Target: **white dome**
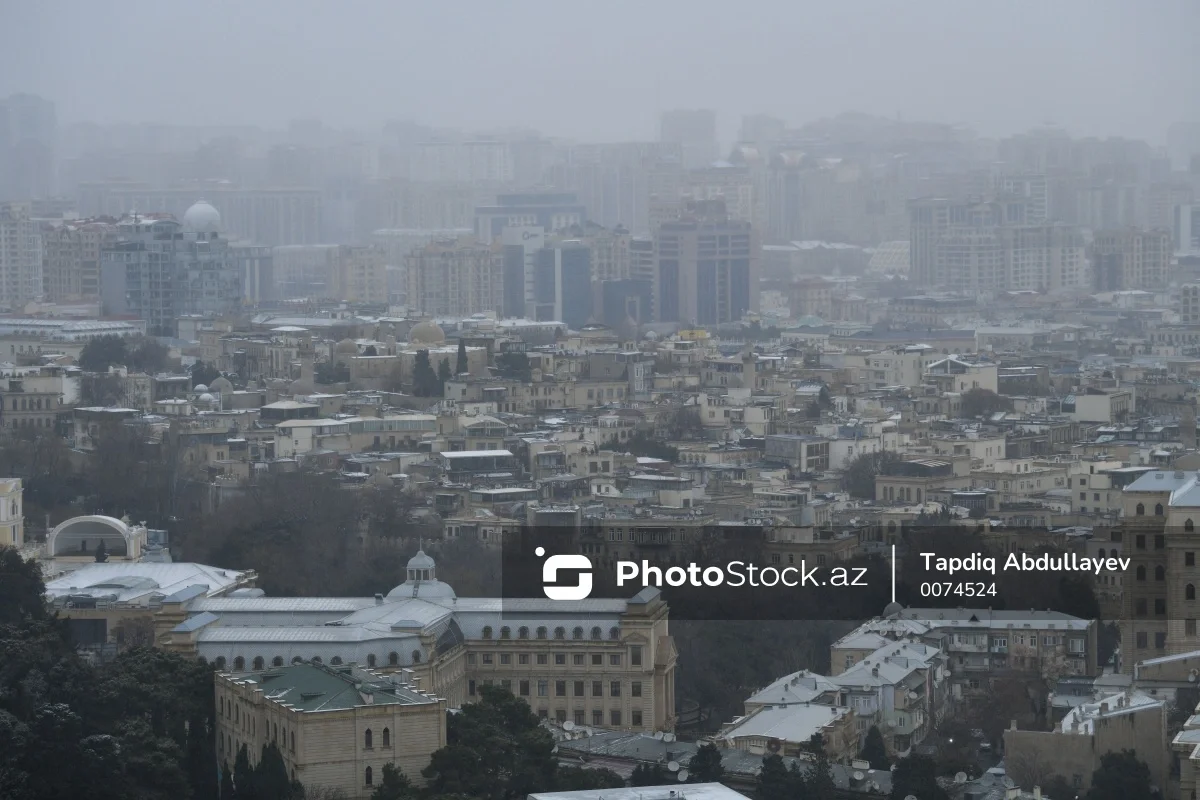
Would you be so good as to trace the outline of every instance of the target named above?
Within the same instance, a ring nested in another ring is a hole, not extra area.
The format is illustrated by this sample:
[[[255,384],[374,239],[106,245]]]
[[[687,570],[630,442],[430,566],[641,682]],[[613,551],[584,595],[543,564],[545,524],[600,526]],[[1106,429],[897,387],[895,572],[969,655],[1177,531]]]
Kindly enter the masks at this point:
[[[221,220],[220,213],[207,201],[199,200],[184,212],[183,225],[190,230],[198,232],[215,232],[220,228]]]
[[[202,393],[198,398],[198,402],[205,403],[216,403],[216,398],[212,394],[208,393]]]
[[[423,551],[419,549],[417,553],[407,562],[407,569],[411,570],[418,569],[434,569],[436,565],[434,560]]]
[[[206,384],[200,383],[194,387],[193,391],[202,393],[207,392],[209,388]]]

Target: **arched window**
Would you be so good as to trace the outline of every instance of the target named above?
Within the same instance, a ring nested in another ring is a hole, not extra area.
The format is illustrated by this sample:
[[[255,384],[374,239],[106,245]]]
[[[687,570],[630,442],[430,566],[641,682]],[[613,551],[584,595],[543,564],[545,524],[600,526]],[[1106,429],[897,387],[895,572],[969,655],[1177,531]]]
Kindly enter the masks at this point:
[[[500,639],[511,639],[511,629],[507,626],[503,626],[500,631]]]
[[[614,626],[610,628],[609,635],[609,640],[619,640],[620,636],[620,631],[618,626]]]
[[[295,733],[293,729],[290,734],[290,749],[293,753],[295,750]]]
[[[580,626],[573,627],[572,638],[576,640],[582,640],[584,637],[584,628]]]
[[[1146,581],[1146,570],[1144,566],[1138,566],[1136,572],[1136,580],[1141,581]]]
[[[275,656],[272,661],[272,665],[275,667],[282,667],[284,664],[284,660],[282,656]]]
[[[388,656],[388,661],[389,665],[393,666],[397,666],[399,662],[399,656],[397,652],[390,652]]]
[[[1163,516],[1164,512],[1163,505],[1160,503],[1155,505],[1155,516]]]
[[[368,766],[365,770],[365,785],[369,786],[373,785],[373,773],[372,768]]]
[[[420,650],[413,650],[411,655],[413,664],[417,664],[421,663],[422,655]]]
[[[199,664],[206,665],[208,664],[206,657],[202,656],[198,656],[197,661]]]
[[[1195,528],[1193,520],[1189,518],[1185,521],[1184,526],[1184,530],[1188,532],[1193,532]]]
[[[323,663],[322,659],[318,656],[314,656],[311,660],[312,663],[316,665],[320,665]]]
[[[595,640],[599,640],[603,638],[602,629],[598,626],[594,626],[591,630],[591,639]]]
[[[256,656],[253,661],[253,669],[256,671],[260,671],[264,669],[265,665],[265,659],[261,656]]]
[[[565,627],[559,626],[555,628],[554,638],[558,640],[562,640],[566,638],[566,632]]]
[[[384,748],[390,747],[390,728],[385,727],[382,732],[382,744]]]
[[[1165,581],[1165,568],[1161,565],[1155,567],[1155,581]]]
[[[544,626],[538,626],[536,634],[537,639],[547,639],[547,628]]]
[[[364,733],[364,748],[371,749],[373,745],[373,734],[372,730],[368,728]]]
[[[340,656],[334,656],[331,660],[331,665],[340,665],[344,662]]]
[[[375,654],[368,654],[367,659],[367,663],[368,667],[373,668],[376,666],[377,659]]]
[[[217,670],[224,671],[226,667],[226,660],[224,656],[220,656],[216,658],[214,663]]]
[[[297,665],[303,663],[303,659],[299,655],[292,658],[291,662],[293,665]]]
[[[1144,504],[1138,502],[1135,512],[1137,516],[1141,516],[1145,514],[1145,509]]]
[[[523,639],[529,639],[529,628],[525,626],[521,626],[518,630],[518,638]]]
[[[1194,584],[1187,584],[1185,588],[1185,599],[1191,601],[1196,600],[1196,590]]]
[[[482,631],[482,635],[484,639],[491,639],[493,631],[491,626],[484,626]]]

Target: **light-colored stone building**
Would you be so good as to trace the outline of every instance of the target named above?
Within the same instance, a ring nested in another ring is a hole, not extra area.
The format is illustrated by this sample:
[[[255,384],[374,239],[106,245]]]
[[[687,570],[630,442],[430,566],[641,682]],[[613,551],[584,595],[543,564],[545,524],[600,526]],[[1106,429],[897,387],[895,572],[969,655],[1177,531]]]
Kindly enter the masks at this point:
[[[415,678],[404,671],[388,675],[351,665],[335,666],[302,664],[241,674],[219,673],[215,676],[217,757],[223,769],[231,768],[241,747],[245,745],[251,764],[257,763],[264,745],[275,744],[282,756],[290,777],[308,787],[340,788],[349,798],[368,798],[382,779],[383,766],[392,763],[414,782],[421,784],[421,770],[428,765],[431,754],[446,745],[446,701],[420,689]]]

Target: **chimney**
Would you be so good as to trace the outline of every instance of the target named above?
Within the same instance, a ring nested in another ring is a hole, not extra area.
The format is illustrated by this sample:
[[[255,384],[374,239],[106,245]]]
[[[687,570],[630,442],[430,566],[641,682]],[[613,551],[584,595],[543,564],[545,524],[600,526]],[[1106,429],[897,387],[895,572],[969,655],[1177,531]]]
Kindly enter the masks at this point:
[[[1042,795],[1040,786],[1034,785],[1033,792],[1035,800],[1042,800]]]
[[[384,595],[379,593],[374,594],[375,601],[375,605],[379,606],[383,604],[384,599]]]
[[[1100,704],[1100,713],[1105,714],[1109,712],[1109,705],[1106,701]]]
[[[1013,719],[1011,720],[1010,721],[1010,728],[1008,729],[1015,731],[1018,729],[1017,724],[1017,720]]]

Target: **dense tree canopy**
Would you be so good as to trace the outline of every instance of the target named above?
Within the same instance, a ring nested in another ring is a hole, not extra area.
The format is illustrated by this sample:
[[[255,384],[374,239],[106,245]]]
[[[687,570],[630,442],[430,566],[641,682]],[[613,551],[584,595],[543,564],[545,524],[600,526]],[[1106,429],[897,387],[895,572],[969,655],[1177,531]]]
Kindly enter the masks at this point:
[[[891,451],[882,451],[873,453],[864,453],[855,458],[845,469],[842,476],[842,488],[852,496],[875,500],[875,479],[887,467],[902,460],[898,453]]]
[[[990,390],[982,388],[973,388],[962,393],[960,398],[961,402],[961,415],[966,418],[973,418],[1001,411],[1011,410],[1011,400]]]
[[[1153,790],[1150,770],[1146,763],[1138,759],[1136,754],[1130,750],[1118,752],[1109,752],[1101,756],[1101,766],[1093,773],[1091,787],[1086,796],[1086,800],[1152,800],[1157,796]]]

